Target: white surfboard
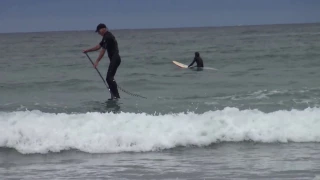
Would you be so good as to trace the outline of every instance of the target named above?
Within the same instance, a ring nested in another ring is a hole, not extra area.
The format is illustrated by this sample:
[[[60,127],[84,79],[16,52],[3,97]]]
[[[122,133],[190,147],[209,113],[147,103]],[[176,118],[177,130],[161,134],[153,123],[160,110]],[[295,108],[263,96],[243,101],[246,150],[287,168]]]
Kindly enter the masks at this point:
[[[188,65],[181,63],[177,61],[172,61],[174,64],[181,68],[188,68]],[[210,67],[203,67],[203,69],[217,70],[217,69]],[[196,67],[189,67],[192,68],[198,68]]]
[[[188,68],[188,65],[186,65],[182,63],[176,61],[172,61],[174,64],[182,68]]]

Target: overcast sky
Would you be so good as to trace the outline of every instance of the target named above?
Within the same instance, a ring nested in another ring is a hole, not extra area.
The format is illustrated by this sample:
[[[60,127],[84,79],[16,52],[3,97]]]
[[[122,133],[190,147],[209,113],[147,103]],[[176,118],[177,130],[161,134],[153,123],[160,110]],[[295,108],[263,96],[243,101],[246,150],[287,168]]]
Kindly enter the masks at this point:
[[[150,28],[185,27],[210,26],[246,25],[257,24],[301,23],[320,22],[320,0],[0,0],[0,32],[17,32],[71,30],[94,30],[98,23],[103,22],[111,29]]]

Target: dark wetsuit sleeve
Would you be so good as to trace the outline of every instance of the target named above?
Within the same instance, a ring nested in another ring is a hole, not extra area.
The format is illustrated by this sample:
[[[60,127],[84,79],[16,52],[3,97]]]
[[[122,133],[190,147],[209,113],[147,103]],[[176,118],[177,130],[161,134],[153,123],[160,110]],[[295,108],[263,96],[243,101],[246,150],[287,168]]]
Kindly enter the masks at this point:
[[[196,61],[196,58],[194,58],[194,59],[190,65],[188,67],[192,66]]]
[[[103,38],[100,43],[99,43],[102,48],[107,49],[107,41],[105,37],[103,37]]]
[[[100,43],[99,43],[102,48],[107,49],[107,47],[112,48],[113,48],[114,44],[114,40],[115,41],[111,36],[107,35],[106,36],[105,35]]]

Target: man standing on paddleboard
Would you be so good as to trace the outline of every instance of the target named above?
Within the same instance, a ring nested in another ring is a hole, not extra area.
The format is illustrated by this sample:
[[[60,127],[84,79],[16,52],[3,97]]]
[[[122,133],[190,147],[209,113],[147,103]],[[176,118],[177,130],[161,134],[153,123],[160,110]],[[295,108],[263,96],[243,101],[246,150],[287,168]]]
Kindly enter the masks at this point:
[[[100,43],[94,47],[83,51],[83,53],[85,53],[99,50],[102,46],[102,50],[100,52],[99,56],[95,62],[94,64],[94,68],[97,68],[99,62],[103,57],[105,53],[106,49],[107,51],[110,62],[107,73],[106,80],[109,86],[111,93],[111,99],[108,100],[116,99],[120,98],[120,96],[118,90],[116,81],[114,79],[117,69],[119,66],[121,62],[121,58],[119,54],[118,44],[116,39],[114,35],[108,30],[105,24],[100,23],[96,28],[96,32],[103,37]]]

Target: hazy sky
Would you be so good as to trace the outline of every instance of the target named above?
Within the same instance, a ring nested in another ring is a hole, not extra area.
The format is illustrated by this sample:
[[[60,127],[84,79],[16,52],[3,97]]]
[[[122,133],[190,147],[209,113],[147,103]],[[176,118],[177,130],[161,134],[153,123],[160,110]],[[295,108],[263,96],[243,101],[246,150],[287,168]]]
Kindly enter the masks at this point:
[[[94,30],[97,24],[101,22],[105,23],[110,29],[129,28],[157,28],[174,27],[207,26],[241,25],[254,24],[302,23],[311,22],[320,22],[320,0],[0,0],[0,32],[19,32],[42,31],[71,30]]]

